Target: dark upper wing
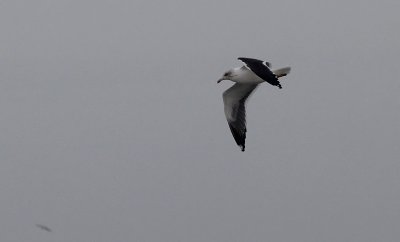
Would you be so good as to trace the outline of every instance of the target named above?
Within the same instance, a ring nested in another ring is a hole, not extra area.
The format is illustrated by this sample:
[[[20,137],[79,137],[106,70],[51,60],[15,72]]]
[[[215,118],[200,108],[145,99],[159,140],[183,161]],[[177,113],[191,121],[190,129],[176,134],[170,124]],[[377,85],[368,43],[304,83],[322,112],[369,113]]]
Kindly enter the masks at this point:
[[[272,72],[269,68],[270,64],[268,62],[264,62],[260,60],[249,58],[240,57],[238,59],[244,62],[251,71],[252,71],[258,76],[264,80],[272,85],[277,86],[282,89],[280,82],[279,82],[277,77]]]
[[[241,84],[237,83],[228,89],[223,93],[224,109],[225,115],[227,119],[230,129],[235,140],[237,144],[241,147],[242,151],[246,150],[245,149],[246,129],[246,117],[245,104],[247,99],[257,86],[257,84]]]

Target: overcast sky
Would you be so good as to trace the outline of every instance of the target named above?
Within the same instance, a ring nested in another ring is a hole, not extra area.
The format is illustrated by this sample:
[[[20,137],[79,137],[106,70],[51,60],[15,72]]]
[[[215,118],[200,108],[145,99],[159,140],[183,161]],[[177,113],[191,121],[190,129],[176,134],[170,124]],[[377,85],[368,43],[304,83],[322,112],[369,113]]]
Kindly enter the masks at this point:
[[[400,241],[400,67],[400,2],[387,0],[373,1],[340,0],[332,1],[304,0],[254,1],[68,0],[1,0],[0,5],[0,236],[1,242],[46,241],[73,242],[241,242],[245,241],[302,242],[353,242]],[[292,72],[282,80],[283,90],[266,84],[259,87],[248,103],[248,127],[246,152],[242,153],[232,137],[223,113],[222,92],[233,84],[227,82],[215,83],[227,69],[241,65],[238,56],[257,58],[271,62],[274,67],[292,66]],[[42,231],[36,224],[47,225],[53,232]]]

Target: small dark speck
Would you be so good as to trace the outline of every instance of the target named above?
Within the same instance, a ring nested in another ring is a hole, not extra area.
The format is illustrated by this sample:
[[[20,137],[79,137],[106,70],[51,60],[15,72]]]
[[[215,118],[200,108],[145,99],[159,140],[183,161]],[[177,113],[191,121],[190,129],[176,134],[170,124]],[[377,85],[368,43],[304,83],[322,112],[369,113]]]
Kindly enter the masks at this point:
[[[48,227],[44,225],[38,224],[36,224],[37,227],[48,232],[52,232],[52,230]]]

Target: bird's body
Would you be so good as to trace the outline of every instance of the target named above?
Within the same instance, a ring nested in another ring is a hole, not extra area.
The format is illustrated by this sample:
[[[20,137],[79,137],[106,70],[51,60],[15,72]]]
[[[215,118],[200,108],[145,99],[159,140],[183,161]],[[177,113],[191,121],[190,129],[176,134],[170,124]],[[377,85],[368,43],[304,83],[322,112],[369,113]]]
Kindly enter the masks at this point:
[[[218,83],[224,80],[230,80],[236,83],[223,93],[224,108],[224,112],[228,122],[229,127],[236,142],[241,148],[243,152],[245,149],[245,142],[247,129],[246,128],[246,116],[245,105],[247,99],[260,83],[267,82],[282,89],[280,82],[278,80],[279,78],[287,75],[290,71],[290,66],[272,71],[270,69],[270,65],[268,62],[264,62],[260,60],[248,58],[238,58],[246,64],[244,66],[231,69],[225,73],[223,77],[218,80]]]
[[[232,73],[231,79],[230,80],[237,83],[246,84],[259,84],[263,82],[265,82],[265,80],[264,80],[256,75],[256,74],[246,67],[244,66],[240,67],[238,67],[231,69]]]

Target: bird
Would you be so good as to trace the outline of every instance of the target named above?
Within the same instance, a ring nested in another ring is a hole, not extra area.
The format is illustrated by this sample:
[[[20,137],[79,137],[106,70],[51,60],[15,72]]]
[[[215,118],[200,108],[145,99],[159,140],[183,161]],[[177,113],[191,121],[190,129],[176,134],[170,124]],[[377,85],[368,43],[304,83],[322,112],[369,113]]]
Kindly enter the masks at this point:
[[[52,230],[48,227],[44,225],[40,224],[36,224],[37,227],[43,230],[48,232],[52,232]]]
[[[221,78],[216,82],[219,83],[224,80],[229,80],[236,83],[226,90],[223,94],[224,112],[230,129],[234,139],[243,153],[245,150],[245,142],[247,129],[246,126],[246,113],[245,106],[248,98],[261,83],[266,82],[281,89],[282,87],[279,81],[280,78],[289,74],[291,70],[291,67],[286,67],[274,70],[271,70],[271,64],[268,62],[252,58],[241,57],[237,58],[245,64],[240,67],[233,68],[225,72]]]

